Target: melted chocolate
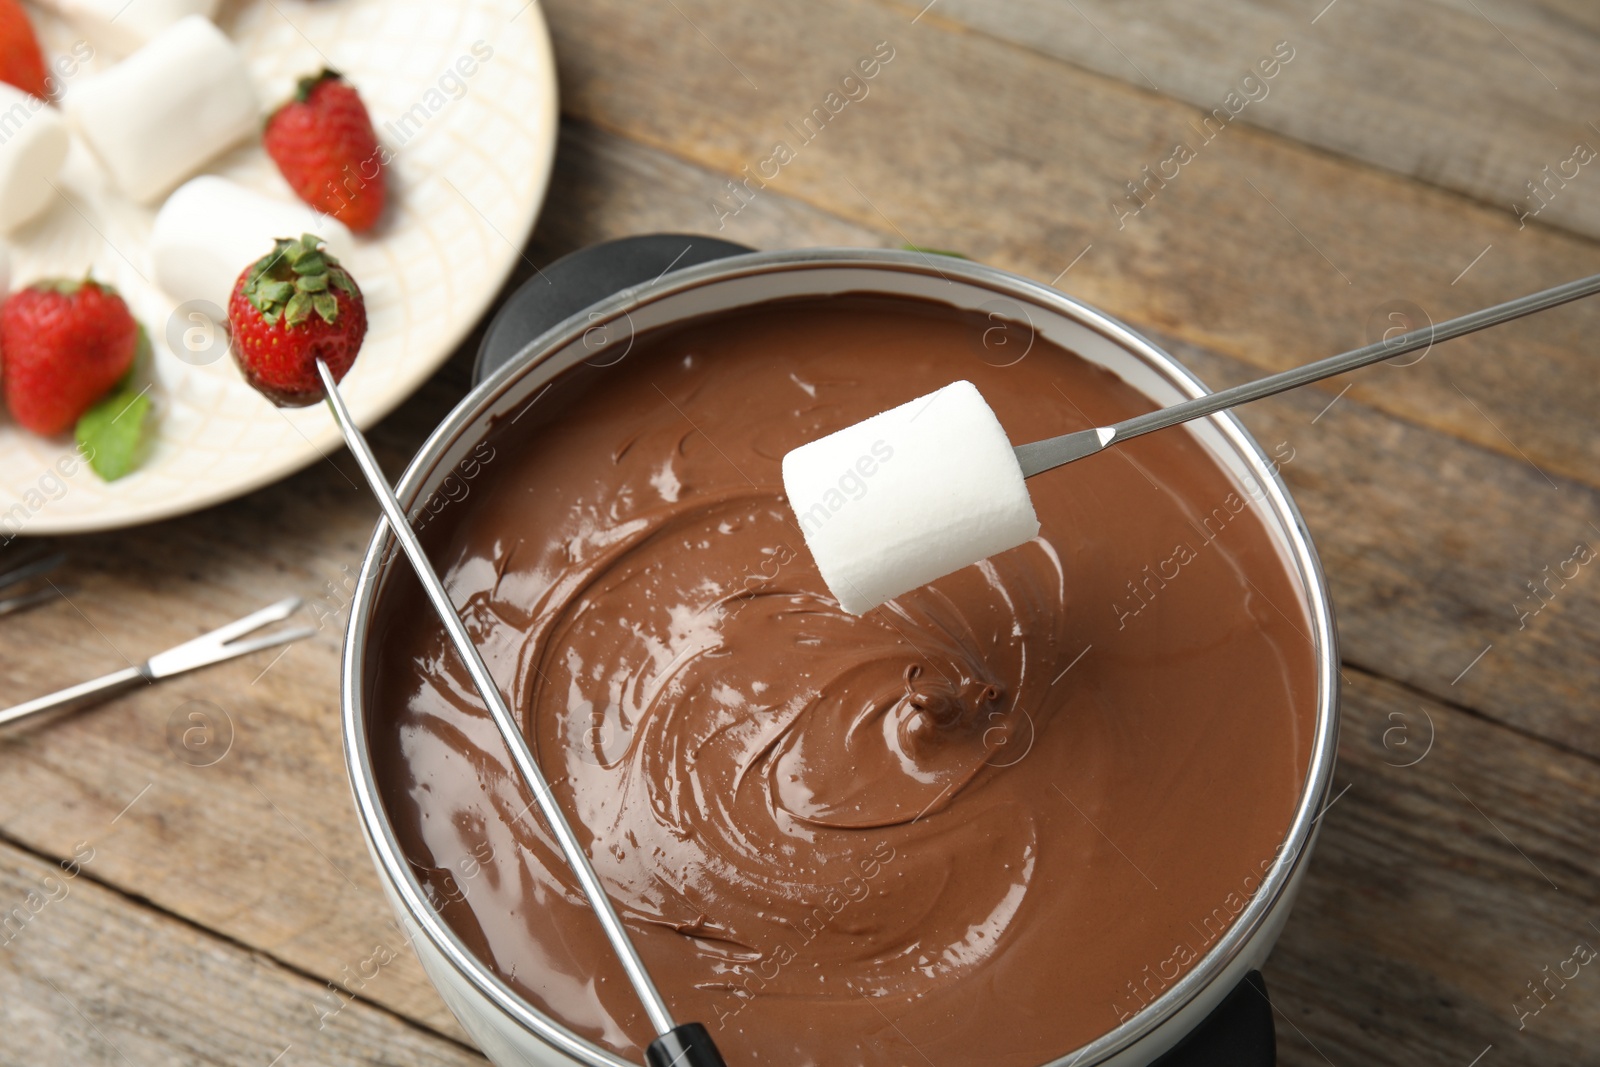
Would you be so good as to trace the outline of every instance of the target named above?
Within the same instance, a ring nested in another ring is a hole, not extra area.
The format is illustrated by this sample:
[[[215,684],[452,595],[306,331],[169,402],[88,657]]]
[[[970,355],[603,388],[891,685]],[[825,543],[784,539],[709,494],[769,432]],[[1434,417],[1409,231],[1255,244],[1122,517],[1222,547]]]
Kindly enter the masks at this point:
[[[1038,338],[1024,359],[1002,368],[985,361],[990,318],[919,300],[853,295],[776,304],[642,335],[616,366],[573,373],[478,449],[468,492],[429,521],[430,550],[657,982],[679,1018],[705,1021],[731,1064],[1041,1064],[1105,1033],[1168,987],[1218,940],[1274,860],[1303,785],[1314,721],[1315,672],[1306,607],[1251,498],[1183,430],[1156,434],[1030,480],[1041,537],[855,619],[829,600],[781,492],[780,459],[788,449],[961,378],[974,381],[1016,442],[1112,422],[1152,406],[1116,377]],[[372,740],[380,787],[402,845],[450,926],[516,990],[573,1030],[636,1059],[653,1035],[636,1001],[409,572],[396,567],[373,618]]]

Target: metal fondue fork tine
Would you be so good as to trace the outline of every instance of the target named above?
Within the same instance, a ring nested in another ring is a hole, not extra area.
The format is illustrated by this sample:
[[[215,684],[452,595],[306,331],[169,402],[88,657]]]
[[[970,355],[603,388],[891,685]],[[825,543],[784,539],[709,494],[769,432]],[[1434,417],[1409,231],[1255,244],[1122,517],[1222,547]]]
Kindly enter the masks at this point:
[[[676,1024],[567,820],[495,682],[480,655],[363,436],[351,416],[329,368],[319,359],[317,366],[334,418],[382,510],[391,532],[402,547],[476,687],[559,846],[603,928],[659,1037],[646,1049],[649,1067],[724,1067],[724,1061],[705,1027],[698,1023]]]
[[[10,727],[20,722],[46,713],[76,709],[142,682],[151,682],[312,636],[317,632],[307,626],[244,639],[246,635],[286,619],[303,604],[298,597],[289,597],[245,617],[153,656],[144,662],[0,711],[0,727]]]
[[[1079,431],[1013,448],[1025,478],[1085,457],[1121,441],[1366,366],[1405,353],[1600,292],[1600,273],[1389,339],[1135,417],[1109,426]]]

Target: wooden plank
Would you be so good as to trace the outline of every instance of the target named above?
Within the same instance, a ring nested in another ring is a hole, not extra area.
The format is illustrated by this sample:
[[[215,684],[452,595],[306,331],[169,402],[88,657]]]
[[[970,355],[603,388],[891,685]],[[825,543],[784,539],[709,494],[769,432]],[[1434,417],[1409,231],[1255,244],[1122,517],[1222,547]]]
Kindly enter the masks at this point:
[[[553,206],[542,215],[528,256],[540,263],[586,245],[632,234],[656,232],[704,233],[755,248],[778,248],[802,246],[898,246],[895,236],[870,229],[788,196],[777,195],[757,197],[719,229],[704,203],[724,184],[721,175],[609,133],[588,123],[565,122],[549,202]],[[520,279],[533,273],[525,264],[517,273]]]
[[[1600,856],[1600,769],[1593,761],[1566,755],[1367,675],[1351,673],[1335,790],[1348,788],[1325,813],[1307,884],[1265,972],[1275,1003],[1283,1067],[1428,1063],[1506,1067],[1591,1063],[1600,1044],[1600,960],[1568,964],[1578,944],[1600,951],[1600,879],[1595,857]],[[1540,1000],[1529,990],[1563,968],[1574,978],[1553,980]]]
[[[1141,88],[1153,88],[1207,111],[1218,107],[1279,41],[1288,41],[1295,58],[1264,86],[1257,75],[1237,119],[1326,150],[1465,194],[1507,212],[1538,210],[1537,222],[1600,237],[1600,179],[1577,165],[1544,193],[1550,201],[1532,200],[1526,182],[1540,182],[1582,142],[1600,151],[1600,76],[1593,59],[1600,50],[1600,16],[1594,6],[1573,1],[1527,3],[1395,0],[1214,0],[1199,3],[1173,0],[1127,5],[1105,0],[1076,0],[1076,8],[1044,0],[999,4],[976,0],[941,0],[920,23],[947,22],[984,32]]]
[[[83,824],[78,850],[52,862],[0,843],[0,900],[7,922],[0,936],[0,1064],[33,1067],[40,1064],[96,1064],[224,1065],[293,1067],[300,1064],[464,1067],[486,1062],[473,1051],[422,1030],[364,1002],[339,996],[320,983],[139,905],[95,882],[98,867],[131,844],[103,819]]]
[[[548,8],[563,63],[563,105],[569,113],[731,176],[777,172],[756,199],[779,190],[896,239],[957,250],[1060,286],[1139,325],[1155,327],[1269,370],[1359,345],[1385,328],[1388,302],[1409,299],[1437,320],[1595,270],[1594,243],[1537,225],[1520,231],[1512,214],[1232,123],[1120,224],[1110,209],[1128,179],[1171,155],[1175,138],[1195,138],[1198,109],[985,36],[911,24],[904,10],[859,3],[647,6],[555,0]],[[1591,431],[1600,391],[1584,341],[1600,323],[1600,306],[1590,302],[1449,344],[1448,359],[1428,359],[1404,375],[1356,377],[1351,393],[1382,409],[1594,486],[1600,479],[1600,440]],[[894,51],[858,102],[841,105],[846,76],[873,55],[878,41]],[[794,134],[797,125],[830,103],[840,111],[807,141]],[[698,216],[714,227],[733,199],[712,187]],[[780,167],[776,141],[799,145]],[[617,55],[656,56],[648,63],[618,63]]]

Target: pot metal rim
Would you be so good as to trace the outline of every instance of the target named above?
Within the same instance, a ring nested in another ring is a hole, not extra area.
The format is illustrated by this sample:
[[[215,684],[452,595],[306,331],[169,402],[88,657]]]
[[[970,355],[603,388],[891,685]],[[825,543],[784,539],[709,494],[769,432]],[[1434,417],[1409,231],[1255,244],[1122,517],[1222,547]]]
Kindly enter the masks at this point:
[[[1210,391],[1174,357],[1108,315],[1031,279],[969,260],[887,249],[818,248],[752,253],[728,257],[666,275],[647,286],[627,288],[561,322],[536,338],[465,396],[426,440],[395,487],[402,505],[408,508],[447,448],[473,429],[495,400],[517,380],[593,330],[647,304],[706,285],[759,274],[824,269],[877,269],[957,280],[1044,307],[1098,333],[1141,360],[1191,397]],[[1281,852],[1231,926],[1194,967],[1126,1021],[1041,1067],[1090,1067],[1150,1036],[1210,986],[1241,953],[1277,906],[1308,857],[1332,782],[1339,723],[1338,642],[1325,575],[1302,515],[1266,454],[1231,411],[1207,418],[1237,452],[1263,490],[1265,507],[1277,518],[1305,594],[1312,625],[1318,687],[1315,729],[1303,788]],[[391,892],[400,899],[411,922],[459,975],[504,1014],[569,1057],[593,1067],[629,1067],[629,1062],[577,1035],[524,1000],[478,959],[432,908],[402,852],[379,795],[368,748],[363,683],[368,626],[383,569],[399,558],[385,522],[380,519],[367,548],[352,601],[341,666],[341,718],[347,770],[364,834]]]

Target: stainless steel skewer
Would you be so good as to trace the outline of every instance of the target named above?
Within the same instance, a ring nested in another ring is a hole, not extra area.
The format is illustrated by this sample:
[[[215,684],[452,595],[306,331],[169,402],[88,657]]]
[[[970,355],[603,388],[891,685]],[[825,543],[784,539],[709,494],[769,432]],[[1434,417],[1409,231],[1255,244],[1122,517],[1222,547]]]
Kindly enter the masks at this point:
[[[1135,417],[1110,426],[1084,430],[1014,447],[1025,478],[1091,455],[1122,441],[1320,380],[1600,292],[1600,273],[1389,339]]]
[[[621,963],[659,1037],[646,1050],[650,1067],[725,1067],[722,1058],[706,1029],[699,1023],[677,1024],[652,980],[518,726],[400,505],[343,399],[329,368],[319,359],[317,366],[336,422],[381,508],[392,533],[403,549],[484,702],[515,763]]]

